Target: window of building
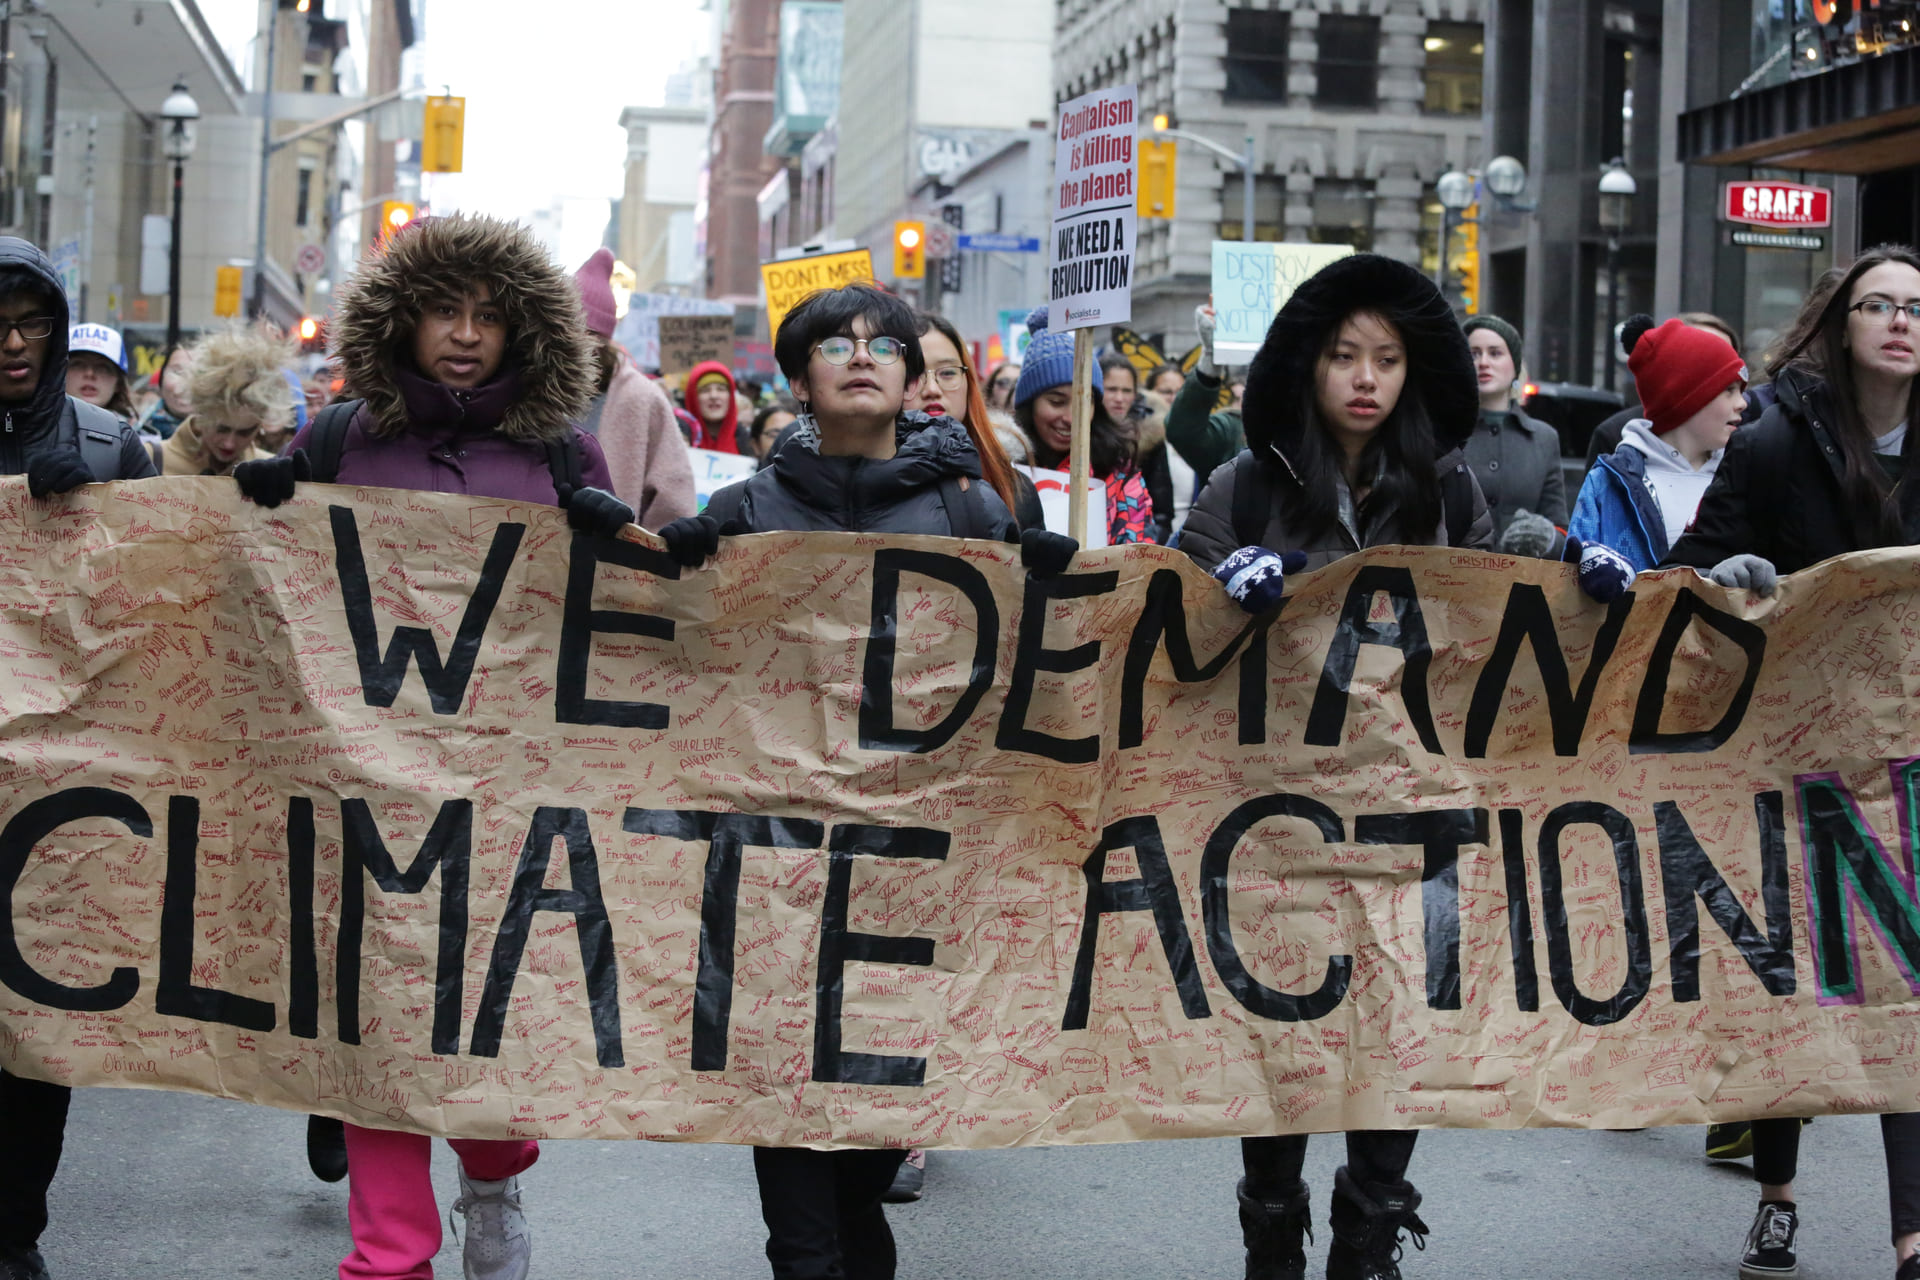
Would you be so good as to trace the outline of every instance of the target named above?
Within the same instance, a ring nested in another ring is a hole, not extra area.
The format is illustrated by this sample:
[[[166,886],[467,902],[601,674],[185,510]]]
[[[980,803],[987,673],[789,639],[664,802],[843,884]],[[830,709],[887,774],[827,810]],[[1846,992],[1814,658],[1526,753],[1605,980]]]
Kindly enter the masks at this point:
[[[1429,22],[1425,41],[1425,108],[1428,113],[1477,116],[1481,113],[1484,46],[1483,27],[1477,23]]]
[[[1290,12],[1261,9],[1233,9],[1228,11],[1226,28],[1227,52],[1224,60],[1226,73],[1225,98],[1230,101],[1284,102],[1287,98],[1288,48],[1290,33]]]
[[[1378,91],[1380,35],[1379,20],[1376,16],[1321,14],[1318,26],[1318,45],[1316,105],[1326,107],[1372,108],[1377,105]]]
[[[310,222],[312,183],[315,170],[304,165],[298,172],[297,179],[296,210],[295,224],[305,228]]]
[[[1261,176],[1256,179],[1254,190],[1254,237],[1256,241],[1277,242],[1284,238],[1285,179],[1278,176]],[[1238,241],[1243,239],[1243,202],[1244,182],[1239,172],[1225,176],[1221,197],[1221,215],[1217,230],[1217,239]]]
[[[1369,182],[1320,179],[1315,184],[1312,200],[1313,220],[1308,236],[1313,243],[1350,245],[1357,251],[1369,251],[1373,243],[1373,194]]]

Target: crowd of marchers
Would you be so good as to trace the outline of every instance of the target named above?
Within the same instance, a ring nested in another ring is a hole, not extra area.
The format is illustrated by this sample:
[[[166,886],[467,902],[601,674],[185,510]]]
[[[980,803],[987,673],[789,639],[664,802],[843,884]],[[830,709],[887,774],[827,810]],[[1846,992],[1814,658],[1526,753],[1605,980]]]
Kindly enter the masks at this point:
[[[230,474],[245,499],[276,507],[309,481],[335,481],[554,504],[575,528],[612,538],[635,522],[659,533],[676,562],[700,567],[731,533],[822,530],[980,538],[1016,543],[1027,573],[1064,573],[1081,548],[1044,525],[1031,469],[1065,467],[1073,438],[1073,341],[1034,312],[1024,361],[978,375],[954,326],[868,284],[815,293],[787,314],[773,347],[791,402],[743,390],[723,365],[696,367],[673,395],[614,346],[615,307],[604,250],[569,278],[525,229],[482,217],[429,218],[394,235],[340,292],[330,365],[303,384],[289,343],[263,326],[222,329],[169,356],[140,407],[116,332],[73,324],[52,264],[26,241],[0,239],[0,472],[25,475],[34,500],[93,482]],[[1463,547],[1567,561],[1593,599],[1614,600],[1652,566],[1689,565],[1723,586],[1770,595],[1777,577],[1850,551],[1920,542],[1920,484],[1907,485],[1920,371],[1920,255],[1885,245],[1822,277],[1754,377],[1729,326],[1709,315],[1629,319],[1623,334],[1639,404],[1599,427],[1583,482],[1569,503],[1557,434],[1516,407],[1523,335],[1491,315],[1460,322],[1434,285],[1410,266],[1368,253],[1336,261],[1296,289],[1228,402],[1211,354],[1212,311],[1198,309],[1198,367],[1141,371],[1117,354],[1096,366],[1088,464],[1105,491],[1106,540],[1177,546],[1254,615],[1278,608],[1288,576],[1387,543]],[[776,1280],[893,1277],[898,1264],[884,1206],[919,1196],[925,1156],[900,1150],[755,1149],[754,1164]],[[341,1280],[427,1280],[442,1240],[425,1137],[314,1117],[306,1154],[317,1176],[347,1181],[351,1240]],[[1399,1280],[1404,1247],[1429,1235],[1409,1173],[1418,1133],[1351,1131],[1330,1198],[1328,1280]],[[69,1089],[0,1073],[0,1280],[47,1280],[39,1245],[66,1125]],[[1311,1218],[1303,1135],[1247,1137],[1237,1194],[1248,1280],[1304,1280]],[[537,1142],[455,1139],[468,1280],[523,1280],[533,1254],[519,1181],[540,1156]],[[1731,1223],[1728,1256],[1747,1280],[1796,1275],[1800,1218],[1793,1187],[1802,1120],[1783,1117],[1709,1129],[1708,1158],[1751,1158],[1760,1201],[1742,1245]],[[1920,1114],[1883,1116],[1896,1280],[1920,1280]],[[758,455],[760,468],[695,511],[688,445]]]

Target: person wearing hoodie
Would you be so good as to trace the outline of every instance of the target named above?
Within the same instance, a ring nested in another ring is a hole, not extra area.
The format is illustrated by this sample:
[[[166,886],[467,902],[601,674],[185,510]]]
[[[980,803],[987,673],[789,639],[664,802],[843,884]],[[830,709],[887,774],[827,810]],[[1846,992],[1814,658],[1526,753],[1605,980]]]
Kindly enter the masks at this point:
[[[46,499],[89,483],[139,479],[154,475],[151,460],[132,427],[106,410],[68,396],[69,316],[65,294],[52,264],[37,247],[16,237],[0,237],[0,438],[0,474],[26,474],[31,496]],[[0,1073],[0,1280],[47,1280],[48,1272],[37,1245],[48,1221],[47,1196],[61,1156],[71,1093],[67,1086]]]
[[[1030,339],[1015,396],[1015,420],[1025,437],[1029,457],[1041,468],[1068,471],[1073,411],[1073,335],[1048,331],[1049,308],[1042,305],[1028,315]],[[1115,421],[1105,409],[1102,366],[1092,365],[1091,385],[1094,396],[1089,435],[1089,475],[1105,484],[1108,545],[1155,541],[1157,528],[1152,499],[1136,458],[1137,439],[1129,424]]]
[[[1020,534],[1007,504],[983,478],[982,462],[968,429],[955,419],[906,409],[926,370],[917,317],[904,301],[870,285],[859,283],[811,294],[784,317],[774,343],[776,359],[802,409],[798,429],[774,450],[763,470],[714,494],[703,514],[674,522],[660,531],[669,553],[682,566],[698,567],[716,552],[721,535],[784,531],[836,531],[966,537],[1021,542],[1023,562],[1035,573],[1063,572],[1077,547],[1072,541],[1036,528]],[[775,1280],[891,1279],[898,1260],[882,1202],[907,1154],[899,1149],[755,1148],[752,1155],[769,1239],[765,1249]]]
[[[690,458],[666,393],[637,369],[613,342],[617,311],[610,281],[614,260],[611,251],[601,247],[575,274],[597,367],[597,392],[580,427],[600,441],[613,482],[613,493],[634,509],[641,526],[652,530],[695,511],[694,483]]]
[[[1626,424],[1620,448],[1599,460],[1582,485],[1568,529],[1570,535],[1613,547],[1640,571],[1657,567],[1687,528],[1746,409],[1746,367],[1735,349],[1718,333],[1673,319],[1656,328],[1648,315],[1634,315],[1623,325],[1623,343],[1647,416]]]
[[[1496,543],[1503,552],[1556,560],[1565,549],[1561,532],[1569,518],[1556,429],[1527,415],[1517,404],[1514,390],[1522,360],[1521,336],[1513,326],[1496,316],[1476,314],[1463,325],[1474,364],[1480,409],[1473,432],[1462,452],[1482,490],[1494,520]]]
[[[295,353],[291,342],[262,326],[232,327],[205,334],[193,345],[191,393],[195,409],[166,440],[150,447],[161,475],[178,476],[229,475],[238,463],[272,456],[272,451],[260,447],[263,433],[275,428],[291,432],[294,416],[294,392],[287,375]]]
[[[1370,547],[1393,543],[1493,549],[1493,519],[1460,449],[1473,431],[1479,401],[1465,336],[1435,285],[1415,268],[1377,254],[1357,254],[1334,262],[1300,285],[1275,319],[1250,369],[1243,406],[1248,448],[1215,468],[1190,514],[1178,548],[1219,580],[1246,611],[1261,616],[1280,607],[1287,574],[1324,566]],[[1406,1178],[1417,1130],[1348,1132],[1347,1163],[1335,1172],[1327,1280],[1398,1280],[1402,1233],[1423,1248],[1428,1229],[1417,1214],[1422,1196]],[[1244,1177],[1237,1187],[1248,1280],[1304,1280],[1311,1201],[1302,1173],[1309,1138],[1291,1135],[1242,1139]],[[1611,599],[1628,589],[1632,571],[1605,547],[1583,548],[1580,579],[1591,595]]]
[[[287,455],[239,464],[233,474],[242,495],[264,506],[278,506],[305,480],[475,496],[564,507],[572,527],[610,538],[633,521],[632,511],[610,492],[613,481],[597,439],[573,426],[586,414],[596,381],[594,357],[576,288],[527,229],[492,217],[464,216],[425,219],[398,232],[342,289],[334,325],[335,357],[358,399],[332,404],[293,439]],[[429,1280],[443,1234],[429,1171],[432,1141],[421,1135],[348,1124],[344,1126],[352,1250],[339,1266],[340,1280]],[[460,1195],[452,1209],[468,1219],[463,1259],[467,1280],[525,1280],[532,1250],[517,1179],[540,1155],[533,1141],[451,1139],[459,1160]],[[312,1148],[337,1122],[315,1121],[308,1136]]]
[[[1912,423],[1920,422],[1920,253],[1905,245],[1879,245],[1860,254],[1836,284],[1817,320],[1774,364],[1777,399],[1755,422],[1734,433],[1687,532],[1675,542],[1663,563],[1691,566],[1722,586],[1771,597],[1779,578],[1846,552],[1920,544],[1920,486],[1903,482],[1920,464]],[[1740,1274],[1750,1280],[1796,1275],[1799,1214],[1794,1192],[1802,1121],[1790,1116],[1752,1121],[1750,1139],[1759,1204],[1744,1242]],[[1920,1113],[1881,1115],[1897,1280],[1920,1280]]]
[[[735,381],[730,370],[720,362],[706,362],[695,366],[689,373],[685,385],[686,409],[698,425],[698,433],[693,442],[695,446],[723,453],[738,453],[737,433],[740,410]]]

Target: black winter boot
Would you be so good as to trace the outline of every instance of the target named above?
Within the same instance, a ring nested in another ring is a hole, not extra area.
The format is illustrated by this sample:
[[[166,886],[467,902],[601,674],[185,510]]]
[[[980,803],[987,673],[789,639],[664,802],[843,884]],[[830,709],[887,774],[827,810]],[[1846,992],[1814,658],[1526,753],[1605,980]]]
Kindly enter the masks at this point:
[[[1304,1181],[1297,1181],[1292,1191],[1278,1200],[1261,1200],[1250,1197],[1244,1177],[1236,1186],[1246,1252],[1245,1280],[1305,1280],[1306,1264],[1303,1239],[1311,1240],[1309,1188]]]
[[[1400,1232],[1407,1231],[1416,1249],[1424,1249],[1428,1228],[1415,1212],[1422,1199],[1411,1183],[1371,1183],[1361,1186],[1353,1181],[1346,1166],[1338,1168],[1330,1222],[1333,1234],[1327,1269],[1327,1280],[1403,1280],[1398,1263],[1403,1251]]]

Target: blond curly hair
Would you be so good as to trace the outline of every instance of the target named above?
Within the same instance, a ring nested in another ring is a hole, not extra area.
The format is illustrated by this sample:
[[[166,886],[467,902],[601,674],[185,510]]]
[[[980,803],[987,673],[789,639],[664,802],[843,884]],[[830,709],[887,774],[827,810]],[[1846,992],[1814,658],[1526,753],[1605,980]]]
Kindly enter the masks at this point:
[[[267,429],[285,429],[294,422],[293,389],[287,378],[297,352],[292,341],[266,326],[235,326],[205,334],[192,345],[194,359],[189,391],[194,414],[225,424],[242,413],[256,416]]]

